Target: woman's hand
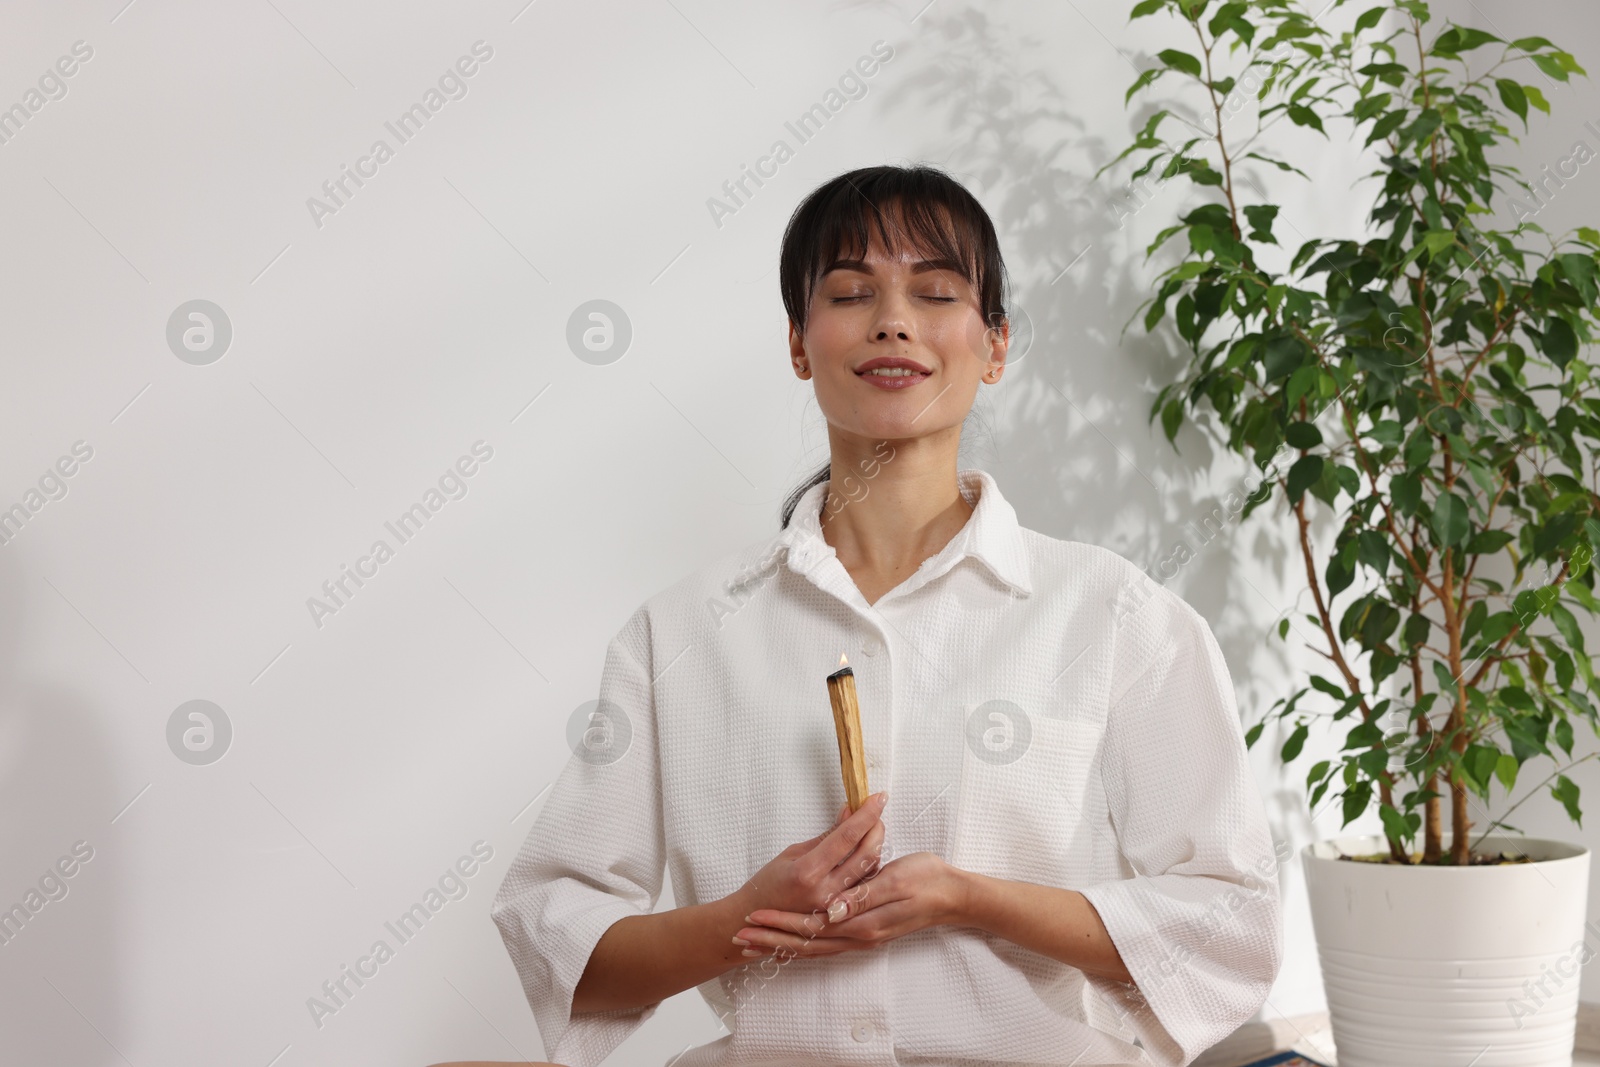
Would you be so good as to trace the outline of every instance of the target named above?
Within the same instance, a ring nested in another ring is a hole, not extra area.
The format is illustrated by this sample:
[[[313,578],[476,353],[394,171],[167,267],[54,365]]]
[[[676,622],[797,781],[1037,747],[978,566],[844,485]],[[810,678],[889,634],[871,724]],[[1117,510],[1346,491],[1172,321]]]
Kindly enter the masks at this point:
[[[963,871],[948,864],[939,854],[919,851],[897,858],[840,896],[844,908],[836,908],[821,925],[813,915],[772,908],[760,908],[748,914],[751,924],[734,935],[750,942],[747,954],[812,957],[870,948],[932,925],[968,923],[968,890]]]
[[[805,841],[790,845],[759,870],[737,893],[745,915],[760,911],[804,916],[815,927],[820,927],[827,909],[833,905],[837,914],[840,895],[877,870],[885,831],[880,816],[887,797],[883,791],[870,796],[854,814],[849,813],[848,803],[841,806],[832,829]]]

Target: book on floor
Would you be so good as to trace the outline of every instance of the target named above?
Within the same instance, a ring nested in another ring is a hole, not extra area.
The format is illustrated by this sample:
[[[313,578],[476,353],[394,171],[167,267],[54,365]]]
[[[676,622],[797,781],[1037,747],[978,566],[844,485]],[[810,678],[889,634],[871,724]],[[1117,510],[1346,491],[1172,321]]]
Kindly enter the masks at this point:
[[[1297,1052],[1291,1051],[1275,1054],[1264,1059],[1253,1061],[1243,1067],[1329,1067],[1319,1061],[1313,1060]]]

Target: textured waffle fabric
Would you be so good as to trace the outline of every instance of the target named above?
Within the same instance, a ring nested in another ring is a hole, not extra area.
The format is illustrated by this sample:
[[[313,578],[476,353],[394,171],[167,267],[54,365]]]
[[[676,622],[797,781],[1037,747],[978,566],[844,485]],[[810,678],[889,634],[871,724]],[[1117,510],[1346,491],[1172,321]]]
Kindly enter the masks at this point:
[[[1135,983],[1102,979],[973,927],[934,926],[866,950],[810,959],[755,959],[697,987],[728,1033],[688,1050],[662,1049],[672,1067],[732,1065],[1184,1064],[1252,1017],[1265,1000],[1280,963],[1282,941],[1276,852],[1246,754],[1227,666],[1208,624],[1192,607],[1113,551],[1024,529],[988,472],[963,468],[957,482],[975,512],[949,544],[870,606],[820,532],[826,482],[806,493],[786,530],[704,567],[646,600],[607,645],[594,733],[566,763],[491,906],[552,1060],[575,1067],[598,1064],[658,1007],[571,1015],[572,995],[596,942],[617,919],[653,910],[668,872],[680,907],[733,894],[776,853],[829,827],[845,796],[825,678],[847,653],[857,684],[871,790],[889,790],[883,861],[926,849],[966,871],[1080,891],[1095,906]]]

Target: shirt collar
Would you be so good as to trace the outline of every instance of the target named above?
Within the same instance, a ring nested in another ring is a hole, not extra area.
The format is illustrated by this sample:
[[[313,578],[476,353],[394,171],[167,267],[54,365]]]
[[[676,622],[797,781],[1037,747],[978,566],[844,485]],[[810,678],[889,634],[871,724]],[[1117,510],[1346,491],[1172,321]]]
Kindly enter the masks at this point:
[[[982,469],[968,468],[957,471],[958,489],[975,510],[958,534],[933,559],[945,564],[936,568],[941,572],[968,556],[975,558],[1003,582],[1023,595],[1030,595],[1032,590],[1027,553],[1014,509],[1003,496],[994,478]],[[785,559],[790,569],[803,575],[837,552],[822,536],[820,518],[829,483],[825,480],[809,488],[797,504],[789,524],[776,539],[779,546],[786,547]]]

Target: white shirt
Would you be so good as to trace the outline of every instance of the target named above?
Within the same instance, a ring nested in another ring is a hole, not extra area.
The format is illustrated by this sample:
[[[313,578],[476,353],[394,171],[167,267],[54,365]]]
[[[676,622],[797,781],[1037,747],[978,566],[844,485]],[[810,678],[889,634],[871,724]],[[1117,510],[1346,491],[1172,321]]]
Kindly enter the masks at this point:
[[[573,993],[596,941],[615,920],[653,910],[667,869],[680,907],[731,895],[780,850],[828,829],[845,796],[826,680],[845,652],[855,673],[871,790],[889,789],[883,861],[927,849],[966,871],[1082,891],[1099,914],[1138,988],[1101,978],[972,927],[933,926],[866,950],[810,959],[757,958],[697,987],[729,1033],[686,1052],[662,1051],[673,1067],[728,1065],[1184,1064],[1254,1015],[1268,994],[1282,956],[1276,851],[1246,756],[1228,669],[1210,628],[1194,609],[1113,551],[1024,529],[986,471],[961,469],[959,488],[976,509],[957,536],[909,577],[870,606],[819,531],[826,483],[808,491],[786,530],[704,567],[646,600],[608,644],[590,744],[569,758],[491,906],[552,1060],[574,1067],[597,1065],[658,1007],[569,1016]]]

